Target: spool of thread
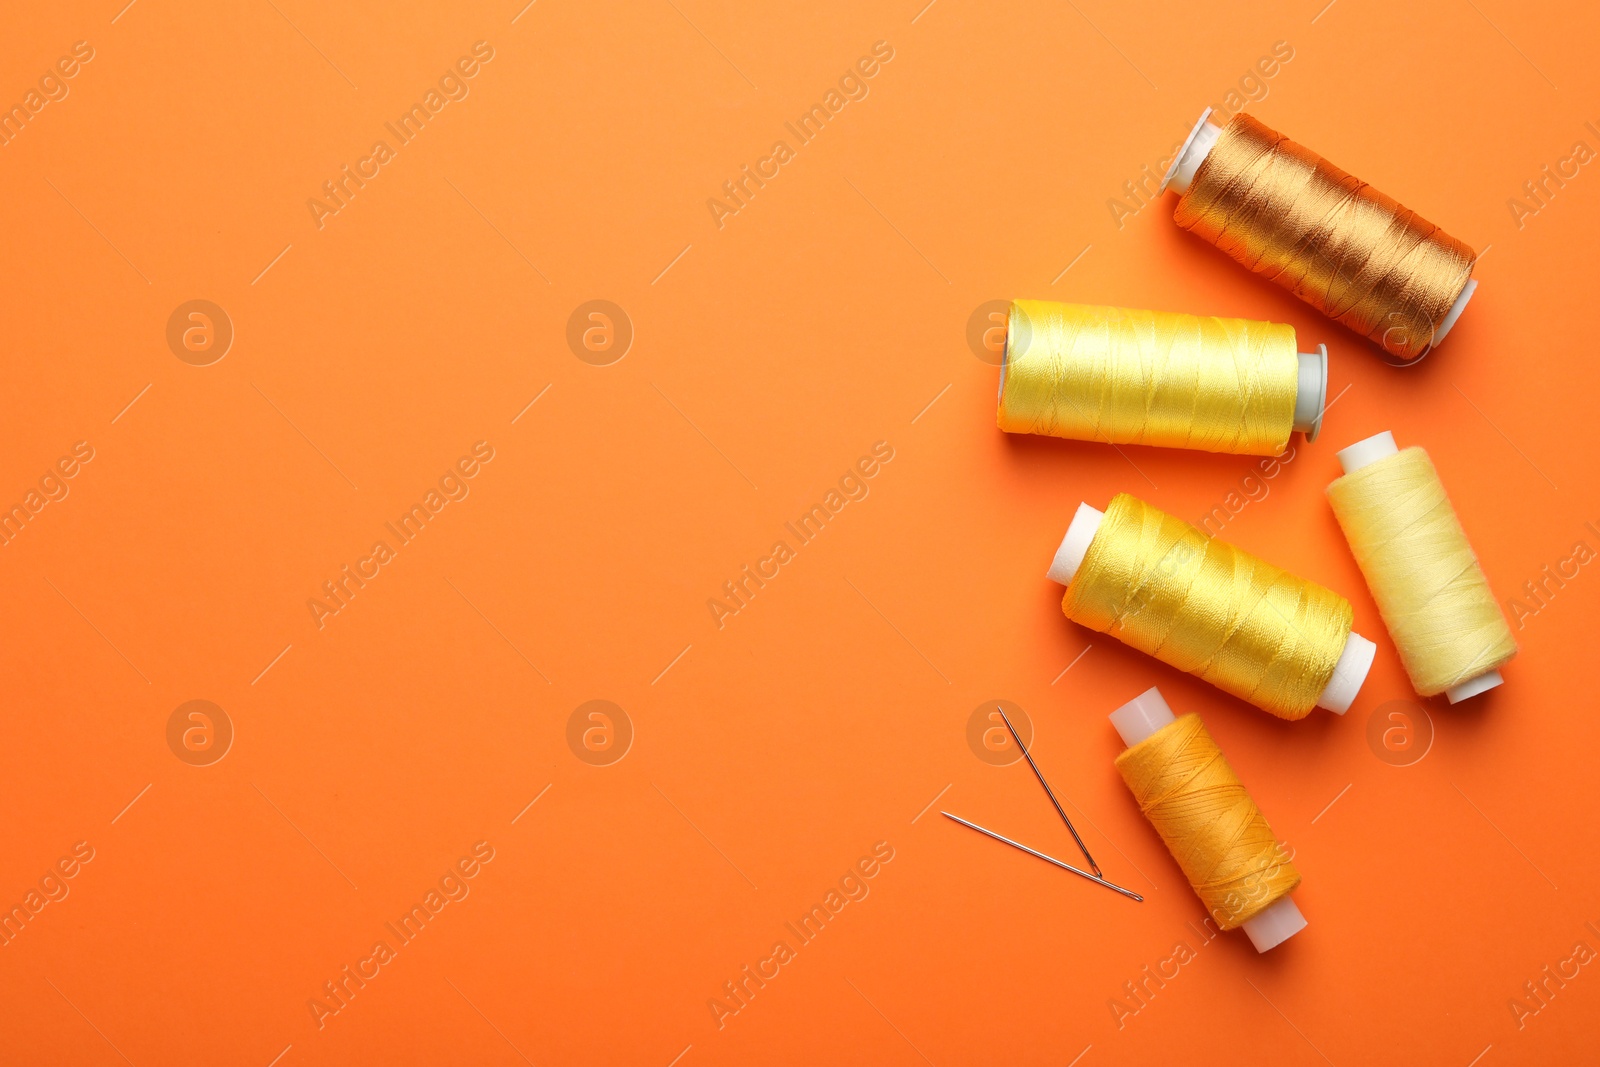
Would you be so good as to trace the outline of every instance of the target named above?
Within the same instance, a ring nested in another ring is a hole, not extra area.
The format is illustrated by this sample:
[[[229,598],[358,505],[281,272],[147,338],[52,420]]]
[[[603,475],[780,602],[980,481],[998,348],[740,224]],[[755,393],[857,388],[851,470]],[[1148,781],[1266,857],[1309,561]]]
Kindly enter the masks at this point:
[[[1081,503],[1046,575],[1067,587],[1061,607],[1069,619],[1121,641],[1284,719],[1298,720],[1318,706],[1344,715],[1359,692],[1375,656],[1376,644],[1351,631],[1351,603],[1325,587],[1287,573],[1128,494],[1118,494],[1104,512]]]
[[[1266,820],[1196,714],[1175,717],[1157,688],[1151,688],[1108,716],[1128,748],[1116,758],[1117,767],[1145,816],[1152,823],[1209,913],[1224,931],[1243,927],[1258,952],[1266,953],[1308,925],[1291,896],[1302,877],[1277,842]]]
[[[1392,434],[1384,431],[1337,453],[1345,474],[1329,485],[1327,495],[1416,691],[1422,696],[1446,695],[1453,704],[1502,684],[1499,668],[1514,656],[1518,647],[1428,454],[1418,446],[1399,450]]]
[[[1472,249],[1382,193],[1249,116],[1238,113],[1222,128],[1209,121],[1209,107],[1202,115],[1163,181],[1180,194],[1174,217],[1178,225],[1204,238],[1253,271],[1269,279],[1374,343],[1402,363],[1414,362],[1446,338],[1478,284],[1470,276],[1476,258]]]
[[[1116,444],[1140,444],[1272,457],[1283,452],[1293,430],[1317,437],[1325,408],[1328,378],[1326,345],[1316,353],[1298,353],[1293,327],[1271,322],[1032,300],[1014,300],[1010,308],[1005,354],[1001,367],[997,420],[1000,430]]]

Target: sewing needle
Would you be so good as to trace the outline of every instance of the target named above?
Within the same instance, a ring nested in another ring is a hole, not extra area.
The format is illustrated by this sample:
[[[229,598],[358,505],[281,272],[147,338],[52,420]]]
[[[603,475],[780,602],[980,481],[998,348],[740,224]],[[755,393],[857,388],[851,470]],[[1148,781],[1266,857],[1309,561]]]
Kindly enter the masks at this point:
[[[997,705],[1003,721],[1060,816],[1068,828],[1094,875],[1101,876],[1102,872],[1090,854],[1085,844],[1062,807],[1036,763],[1002,708]]]
[[[1115,884],[1103,878],[1077,868],[988,829],[945,811],[940,812],[948,818],[969,828],[1077,875],[1117,892],[1138,902],[1143,902],[1144,898],[1140,895]]]

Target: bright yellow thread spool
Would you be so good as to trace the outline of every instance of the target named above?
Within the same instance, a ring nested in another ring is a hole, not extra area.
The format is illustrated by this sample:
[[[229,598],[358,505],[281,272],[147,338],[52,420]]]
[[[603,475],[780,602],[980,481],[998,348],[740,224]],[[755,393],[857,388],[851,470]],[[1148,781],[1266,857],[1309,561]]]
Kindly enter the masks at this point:
[[[1424,697],[1447,693],[1452,703],[1500,684],[1499,668],[1516,654],[1517,645],[1429,456],[1418,446],[1397,450],[1393,437],[1386,431],[1339,453],[1346,474],[1328,486],[1328,498],[1375,599],[1415,690]]]
[[[1300,720],[1318,705],[1343,714],[1365,678],[1376,646],[1351,631],[1353,612],[1348,600],[1316,583],[1289,574],[1125,493],[1113,498],[1104,515],[1083,504],[1048,574],[1068,586],[1061,606],[1067,617],[1205,680],[1283,719]]]
[[[1265,818],[1196,714],[1174,717],[1158,690],[1151,689],[1110,716],[1129,747],[1116,758],[1116,765],[1143,814],[1151,822],[1208,911],[1222,930],[1244,927],[1259,951],[1267,951],[1305,926],[1305,921],[1289,897],[1302,878],[1276,839]]]
[[[1326,355],[1299,355],[1292,326],[1271,322],[1019,299],[1011,304],[997,415],[1000,430],[1120,444],[1142,444],[1238,454],[1280,455],[1294,429],[1317,434],[1326,390]]]
[[[1445,338],[1472,294],[1475,254],[1471,248],[1391,198],[1245,114],[1235,114],[1224,128],[1208,123],[1206,111],[1165,179],[1182,195],[1173,214],[1176,223],[1213,244],[1248,269],[1272,281],[1384,349],[1399,362],[1413,362]]]

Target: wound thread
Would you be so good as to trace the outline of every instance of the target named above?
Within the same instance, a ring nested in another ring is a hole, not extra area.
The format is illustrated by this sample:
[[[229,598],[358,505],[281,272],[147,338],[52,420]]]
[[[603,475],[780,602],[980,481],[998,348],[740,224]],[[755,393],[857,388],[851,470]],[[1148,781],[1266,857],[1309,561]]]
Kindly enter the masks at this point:
[[[1351,632],[1353,610],[1347,599],[1314,582],[1294,576],[1126,493],[1113,498],[1062,600],[1063,613],[1077,623],[1112,636],[1172,666],[1192,674],[1279,717],[1292,720],[1303,718],[1314,708],[1333,675]]]
[[[1476,255],[1469,247],[1389,197],[1247,115],[1237,113],[1223,129],[1174,211],[1177,224],[1210,242],[1250,270],[1277,283],[1318,310],[1364,336],[1403,363],[1425,355],[1471,275]]]
[[[1328,485],[1327,495],[1417,693],[1431,697],[1499,667],[1516,655],[1516,643],[1429,455],[1420,447],[1408,447],[1346,474]]]
[[[1292,891],[1301,881],[1300,873],[1282,851],[1265,818],[1196,714],[1184,714],[1120,754],[1114,762],[1142,812],[1154,827],[1208,911],[1222,929],[1235,929]]]
[[[997,417],[1000,430],[1116,444],[1143,444],[1237,454],[1278,455],[1285,450],[1295,419],[1299,364],[1293,327],[1270,322],[1018,299],[1011,306]]]

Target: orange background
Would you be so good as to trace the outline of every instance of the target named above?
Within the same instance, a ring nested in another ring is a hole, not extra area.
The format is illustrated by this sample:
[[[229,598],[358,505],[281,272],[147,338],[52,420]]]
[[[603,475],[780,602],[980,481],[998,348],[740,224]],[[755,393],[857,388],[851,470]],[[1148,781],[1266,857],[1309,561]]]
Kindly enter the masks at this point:
[[[1597,11],[1585,4],[972,4],[957,0],[774,8],[715,0],[359,5],[113,1],[16,8],[0,38],[0,101],[17,102],[81,39],[95,55],[0,153],[5,213],[0,503],[18,503],[78,440],[95,455],[0,553],[6,728],[0,751],[0,905],[19,903],[80,840],[95,854],[0,953],[5,1062],[158,1063],[1150,1063],[1536,1063],[1571,1062],[1593,1047],[1600,975],[1587,965],[1520,1021],[1508,1003],[1584,943],[1600,951],[1591,666],[1599,579],[1583,568],[1523,623],[1505,687],[1462,707],[1416,701],[1323,496],[1339,447],[1383,429],[1430,450],[1501,597],[1597,540],[1593,294],[1600,179],[1586,169],[1520,220],[1507,201],[1595,132]],[[1281,320],[1334,351],[1327,428],[1227,524],[1228,539],[1347,594],[1380,656],[1352,713],[1286,724],[1065,620],[1043,571],[1076,504],[1128,490],[1191,520],[1226,500],[1255,460],[1001,436],[994,427],[995,370],[965,340],[975,307],[1018,295]],[[1259,117],[1487,251],[1473,305],[1438,353],[1405,370],[1171,225],[1171,197],[1116,220],[1109,204],[1244,79]],[[1205,720],[1301,866],[1307,931],[1263,958],[1237,933],[1199,944],[1200,905],[1117,778],[1108,711],[1151,684]],[[1071,860],[1076,851],[1023,764],[986,764],[967,744],[968,715],[997,698],[1026,709],[1041,761],[1110,876],[1149,897],[1139,906],[938,818],[944,807]],[[306,605],[479,440],[495,450],[469,486],[320,630]],[[894,450],[869,487],[720,629],[707,604],[879,440]],[[449,104],[320,229],[306,205],[479,40],[495,53]],[[894,51],[855,100],[720,229],[707,205],[881,40]],[[494,850],[469,887],[320,1027],[309,1004],[481,840]],[[709,1004],[881,840],[894,856],[821,933],[721,1027]],[[192,298],[220,304],[236,332],[224,359],[194,367],[167,347],[167,319]],[[636,335],[623,359],[595,367],[567,347],[567,318],[591,298],[623,307]],[[193,767],[168,747],[168,717],[196,698],[220,706],[237,734],[221,761]],[[592,766],[567,744],[573,710],[598,698],[622,707],[635,736],[619,762]],[[1184,941],[1195,956],[1134,1014],[1109,1004]],[[1367,739],[1395,711],[1434,739],[1409,766]],[[1258,83],[1245,76],[1282,40],[1294,57]]]

